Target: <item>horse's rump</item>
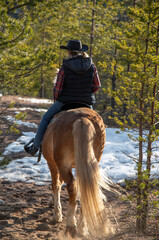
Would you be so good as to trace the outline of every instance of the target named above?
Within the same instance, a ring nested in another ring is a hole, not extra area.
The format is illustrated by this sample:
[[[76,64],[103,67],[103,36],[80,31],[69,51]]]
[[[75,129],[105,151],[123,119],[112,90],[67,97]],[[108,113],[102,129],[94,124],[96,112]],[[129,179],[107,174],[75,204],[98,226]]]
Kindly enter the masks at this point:
[[[73,123],[77,120],[82,118],[86,118],[91,121],[95,129],[95,133],[93,147],[94,145],[95,151],[95,156],[98,161],[100,161],[102,152],[103,152],[105,141],[105,126],[102,119],[95,111],[88,108],[78,108],[80,109],[76,109],[60,112],[62,113],[57,114],[56,118],[54,120],[48,127],[43,140],[43,154],[44,154],[46,147],[45,149],[44,145],[46,145],[54,148],[52,150],[55,155],[62,155],[62,152],[66,151],[66,152],[70,151],[74,157],[74,150],[73,129]],[[50,141],[53,145],[51,146]]]

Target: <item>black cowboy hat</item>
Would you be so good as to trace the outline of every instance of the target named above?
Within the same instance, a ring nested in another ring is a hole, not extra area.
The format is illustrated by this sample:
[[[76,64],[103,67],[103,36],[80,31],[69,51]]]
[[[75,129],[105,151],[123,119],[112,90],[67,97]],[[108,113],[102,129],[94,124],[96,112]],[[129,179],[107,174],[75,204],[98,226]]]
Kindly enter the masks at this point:
[[[80,40],[69,40],[67,46],[60,46],[60,49],[64,49],[74,51],[80,52],[84,52],[88,51],[88,46],[83,44],[82,44]]]

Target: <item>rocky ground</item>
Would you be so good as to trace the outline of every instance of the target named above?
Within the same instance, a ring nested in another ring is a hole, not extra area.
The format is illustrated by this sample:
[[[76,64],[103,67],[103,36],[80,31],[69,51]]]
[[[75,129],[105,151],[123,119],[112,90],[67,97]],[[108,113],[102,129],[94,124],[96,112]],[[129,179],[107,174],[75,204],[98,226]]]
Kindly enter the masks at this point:
[[[35,185],[34,183],[10,182],[0,178],[0,239],[7,240],[32,240],[36,239],[57,240],[72,239],[65,236],[66,214],[68,203],[68,195],[65,187],[62,188],[61,198],[63,214],[63,223],[54,224],[52,220],[53,212],[53,207],[49,206],[49,201],[52,195],[51,184],[43,186]],[[109,217],[116,230],[115,235],[108,238],[103,238],[103,240],[117,240],[121,239],[126,240],[159,240],[159,230],[157,227],[159,223],[157,218],[148,217],[148,227],[145,233],[137,233],[135,227],[135,204],[113,194],[108,192],[106,193],[108,200],[105,206],[109,212]],[[1,109],[7,106],[11,101],[15,101],[15,105],[14,108],[18,108],[26,106],[31,108],[34,107],[43,107],[47,108],[46,104],[41,105],[18,99],[18,97],[6,96],[1,97]],[[25,120],[30,122],[39,123],[42,114],[28,109],[26,110],[27,116]],[[1,143],[0,152],[3,152],[4,148],[11,142],[18,138],[23,130],[23,127],[18,127],[21,132],[17,135],[13,133],[6,137],[4,141]],[[25,153],[23,153],[8,156],[9,159],[13,161],[19,157],[25,156]],[[15,115],[15,109],[9,109],[6,114],[11,115]],[[78,201],[77,217],[78,219],[80,205]],[[94,238],[86,237],[82,239],[98,239]],[[7,127],[4,123],[3,128]],[[127,195],[123,194],[124,198]],[[28,127],[27,131],[29,131]]]

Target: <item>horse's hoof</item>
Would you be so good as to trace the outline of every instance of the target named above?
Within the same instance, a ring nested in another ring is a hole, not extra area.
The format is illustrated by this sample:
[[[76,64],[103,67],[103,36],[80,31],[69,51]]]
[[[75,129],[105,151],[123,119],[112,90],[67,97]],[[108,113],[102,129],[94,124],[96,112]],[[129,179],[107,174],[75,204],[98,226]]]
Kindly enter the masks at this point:
[[[67,226],[66,229],[65,234],[68,235],[68,234],[71,235],[72,238],[75,238],[77,234],[77,231],[75,226],[71,227],[72,226]]]
[[[54,224],[62,222],[62,216],[58,217],[54,215],[52,221],[53,221],[53,225]]]

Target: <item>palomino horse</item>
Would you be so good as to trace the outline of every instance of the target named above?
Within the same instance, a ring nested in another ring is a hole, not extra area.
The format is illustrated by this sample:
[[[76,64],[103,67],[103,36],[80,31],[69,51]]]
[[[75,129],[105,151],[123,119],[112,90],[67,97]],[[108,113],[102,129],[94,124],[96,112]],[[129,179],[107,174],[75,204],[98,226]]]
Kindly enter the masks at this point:
[[[99,172],[98,163],[100,161],[105,142],[105,126],[102,119],[95,111],[88,108],[79,108],[61,112],[48,127],[43,139],[42,150],[44,157],[47,161],[51,173],[52,181],[52,185],[54,201],[54,221],[58,222],[62,222],[62,212],[60,200],[60,192],[63,181],[66,183],[69,196],[69,203],[66,222],[66,232],[69,232],[73,236],[76,234],[77,228],[82,234],[87,225],[88,232],[94,235],[95,234],[99,236],[106,236],[111,230],[110,224],[107,218],[107,215],[104,208],[103,199],[104,196],[101,191],[100,186],[109,189],[108,184],[104,182]],[[77,192],[79,192],[82,209],[78,229],[76,225],[76,202]],[[76,182],[72,172],[72,168],[75,168],[76,174]]]

